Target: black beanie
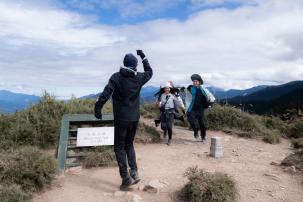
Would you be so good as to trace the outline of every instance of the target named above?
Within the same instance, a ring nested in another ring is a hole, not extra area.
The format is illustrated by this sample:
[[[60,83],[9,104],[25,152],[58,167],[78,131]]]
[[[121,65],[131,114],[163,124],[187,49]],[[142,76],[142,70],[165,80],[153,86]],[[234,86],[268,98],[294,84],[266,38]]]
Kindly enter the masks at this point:
[[[202,85],[203,83],[203,81],[200,75],[196,74],[193,74],[191,77],[191,78],[192,81],[196,80],[201,82]]]
[[[125,67],[128,67],[136,71],[136,69],[138,62],[137,58],[133,55],[133,54],[130,53],[126,54],[124,58],[123,63]]]

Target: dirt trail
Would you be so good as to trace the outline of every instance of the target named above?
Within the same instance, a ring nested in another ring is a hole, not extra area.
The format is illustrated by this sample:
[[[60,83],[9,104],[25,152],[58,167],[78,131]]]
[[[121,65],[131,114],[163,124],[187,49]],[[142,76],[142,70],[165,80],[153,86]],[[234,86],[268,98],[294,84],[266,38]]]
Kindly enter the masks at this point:
[[[237,201],[245,202],[272,201],[287,201],[296,202],[303,201],[303,191],[302,178],[283,172],[279,166],[271,165],[271,161],[279,163],[284,157],[291,153],[289,141],[283,140],[281,144],[275,145],[267,144],[261,141],[240,138],[233,136],[227,135],[221,132],[207,131],[208,141],[211,136],[218,136],[222,137],[224,149],[224,157],[219,159],[215,159],[208,156],[210,146],[210,142],[203,144],[194,140],[192,132],[179,127],[175,127],[172,145],[168,147],[165,143],[157,144],[136,144],[136,148],[139,171],[142,181],[134,187],[133,191],[122,196],[116,196],[121,180],[118,175],[118,167],[90,169],[84,169],[74,173],[68,173],[58,178],[55,182],[51,189],[34,197],[34,202],[83,202],[126,201],[134,196],[132,194],[138,195],[143,199],[140,201],[172,201],[176,196],[176,191],[180,190],[187,180],[182,176],[187,168],[195,165],[208,171],[213,172],[217,171],[226,173],[234,178],[236,182],[238,190],[238,194]],[[140,191],[139,187],[155,179],[163,180],[170,184],[158,194]]]

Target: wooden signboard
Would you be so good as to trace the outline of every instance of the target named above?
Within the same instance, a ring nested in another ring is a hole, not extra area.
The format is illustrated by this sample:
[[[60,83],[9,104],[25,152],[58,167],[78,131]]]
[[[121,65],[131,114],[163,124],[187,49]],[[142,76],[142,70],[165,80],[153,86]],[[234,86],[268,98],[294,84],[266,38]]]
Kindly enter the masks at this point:
[[[59,163],[59,168],[60,172],[64,172],[65,168],[68,167],[77,166],[81,165],[81,160],[87,153],[92,148],[96,146],[105,145],[113,145],[114,137],[114,133],[113,127],[114,123],[112,115],[103,115],[101,120],[97,119],[91,114],[67,114],[62,117],[60,136],[57,154],[57,158]]]

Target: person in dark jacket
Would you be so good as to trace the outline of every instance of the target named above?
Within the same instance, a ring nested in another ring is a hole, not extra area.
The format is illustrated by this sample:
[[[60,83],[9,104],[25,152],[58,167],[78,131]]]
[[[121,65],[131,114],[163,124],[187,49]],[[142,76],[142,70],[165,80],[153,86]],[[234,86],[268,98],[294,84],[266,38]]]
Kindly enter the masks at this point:
[[[207,108],[207,96],[201,85],[203,84],[203,81],[200,75],[194,73],[191,77],[193,84],[188,87],[189,92],[190,91],[192,98],[191,102],[187,110],[187,112],[188,120],[194,132],[194,136],[197,140],[198,138],[198,133],[200,127],[201,134],[201,138],[203,143],[206,143],[206,129],[204,119],[204,108]],[[198,128],[195,123],[197,119],[198,125],[199,123],[199,128]]]
[[[119,168],[120,175],[122,179],[122,183],[120,187],[121,190],[127,189],[130,186],[139,182],[140,180],[137,167],[135,150],[133,144],[134,139],[140,116],[139,112],[140,92],[143,85],[151,79],[153,73],[149,63],[142,50],[137,50],[137,54],[141,57],[144,69],[144,72],[137,72],[137,66],[138,62],[136,57],[130,53],[125,55],[123,62],[124,66],[121,67],[119,72],[114,73],[110,78],[108,83],[97,100],[95,104],[94,112],[97,119],[102,119],[102,115],[101,111],[103,106],[112,95],[113,110],[114,114],[114,149]],[[127,162],[130,168],[129,173],[127,169]]]

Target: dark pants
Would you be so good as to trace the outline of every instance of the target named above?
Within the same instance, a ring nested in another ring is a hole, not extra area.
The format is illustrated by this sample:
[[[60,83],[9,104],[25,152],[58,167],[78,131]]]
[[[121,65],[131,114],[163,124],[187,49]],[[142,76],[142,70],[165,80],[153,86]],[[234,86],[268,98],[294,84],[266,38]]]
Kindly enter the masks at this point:
[[[120,175],[123,179],[124,178],[130,177],[129,176],[127,168],[127,160],[129,166],[131,170],[133,170],[137,171],[136,156],[133,144],[134,139],[136,132],[137,127],[138,125],[138,121],[133,122],[127,121],[115,121],[114,124],[114,149],[119,168]]]
[[[165,135],[168,131],[168,135],[169,139],[172,139],[172,129],[174,120],[174,116],[173,109],[169,109],[171,110],[165,110],[165,111],[161,113],[161,129],[164,131]]]
[[[205,139],[206,135],[206,129],[204,121],[204,110],[200,110],[202,111],[192,111],[187,114],[188,118],[188,120],[191,126],[194,131],[195,134],[197,134],[200,127],[201,133],[201,138],[204,139]],[[199,125],[199,129],[196,124],[196,119]]]

